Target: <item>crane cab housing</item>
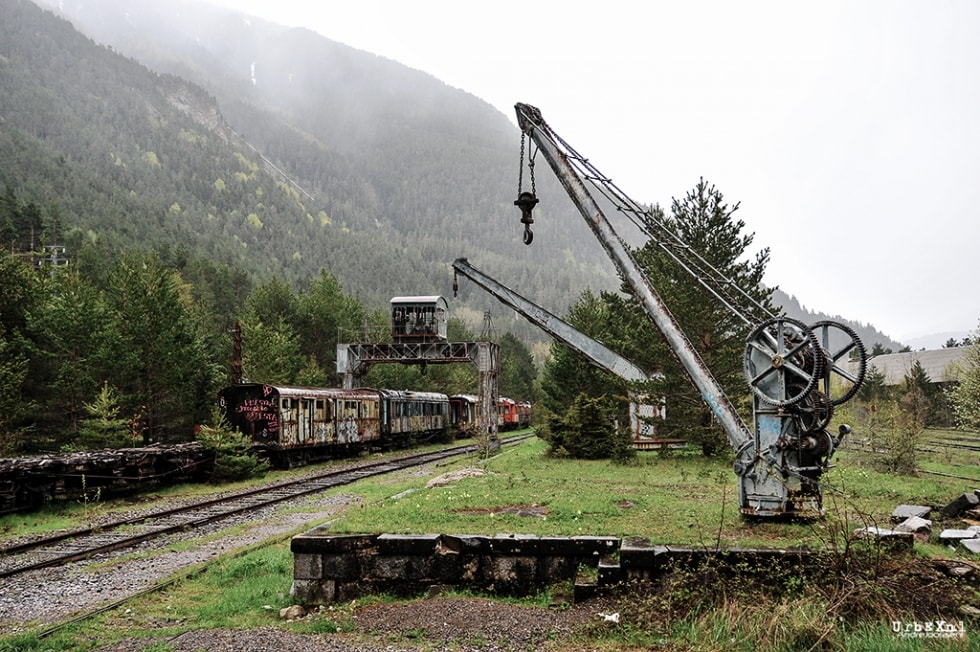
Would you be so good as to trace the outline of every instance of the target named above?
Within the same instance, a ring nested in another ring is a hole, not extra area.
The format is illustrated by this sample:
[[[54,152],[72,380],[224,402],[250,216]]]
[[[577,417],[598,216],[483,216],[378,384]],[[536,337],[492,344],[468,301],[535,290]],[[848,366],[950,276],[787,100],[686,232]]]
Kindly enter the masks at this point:
[[[437,341],[445,341],[447,337],[448,304],[444,297],[436,295],[430,296],[409,296],[395,297],[390,300],[393,341],[397,343],[419,343]]]

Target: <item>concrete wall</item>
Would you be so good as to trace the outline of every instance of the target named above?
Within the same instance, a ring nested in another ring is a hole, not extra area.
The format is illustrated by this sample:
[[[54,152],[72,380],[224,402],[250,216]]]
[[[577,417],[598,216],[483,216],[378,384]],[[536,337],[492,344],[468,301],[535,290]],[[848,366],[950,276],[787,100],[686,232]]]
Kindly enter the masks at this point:
[[[290,594],[300,603],[309,605],[345,601],[366,595],[385,593],[406,596],[421,595],[434,587],[463,589],[508,596],[527,596],[561,582],[575,581],[576,596],[588,596],[595,588],[609,587],[627,580],[652,581],[676,566],[692,566],[712,558],[734,565],[744,563],[772,568],[773,563],[796,567],[809,566],[816,558],[809,550],[757,549],[715,549],[654,545],[644,537],[540,537],[532,535],[464,535],[328,534],[325,528],[294,537],[290,545],[294,556],[294,581]],[[583,568],[589,569],[588,580],[576,580]]]

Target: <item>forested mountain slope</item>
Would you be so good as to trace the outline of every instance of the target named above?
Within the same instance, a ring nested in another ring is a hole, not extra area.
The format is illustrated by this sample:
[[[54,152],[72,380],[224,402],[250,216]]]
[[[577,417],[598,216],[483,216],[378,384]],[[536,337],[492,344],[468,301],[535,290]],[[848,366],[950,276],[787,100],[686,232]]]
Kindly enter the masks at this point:
[[[548,169],[539,165],[534,247],[524,248],[516,207],[519,133],[507,117],[472,95],[395,62],[344,46],[304,29],[282,27],[195,2],[134,0],[61,0],[42,5],[57,10],[94,40],[81,35],[70,23],[26,0],[0,0],[0,184],[58,213],[65,243],[93,238],[116,246],[171,247],[247,270],[261,282],[275,276],[292,284],[306,282],[323,268],[338,277],[345,290],[374,307],[399,294],[451,294],[450,262],[460,255],[551,310],[561,313],[587,288],[599,290],[619,287],[608,261]],[[468,306],[475,315],[491,308],[499,328],[514,327],[509,311],[465,282],[454,307]],[[541,335],[526,324],[520,328],[529,338]]]
[[[64,205],[65,224],[123,240],[138,233],[148,247],[169,241],[247,268],[263,279],[276,275],[290,282],[304,281],[324,268],[337,276],[348,291],[375,306],[398,294],[449,293],[449,263],[458,256],[470,256],[555,309],[563,309],[586,287],[612,288],[616,282],[593,240],[552,178],[538,183],[542,204],[538,247],[530,264],[520,241],[519,211],[515,207],[519,146],[519,133],[506,117],[483,102],[428,75],[330,41],[305,30],[283,28],[194,4],[102,1],[58,3],[82,27],[98,25],[111,50],[73,33],[67,24],[23,1],[5,0],[3,41],[26,56],[7,57],[4,75],[5,100],[19,105],[5,107],[4,138],[19,140],[20,160],[4,169],[23,168],[29,149],[79,164],[102,190]],[[19,179],[5,171],[0,181],[46,204],[65,201],[54,180],[62,175],[55,164]],[[126,206],[104,209],[105,197],[125,198]],[[260,174],[272,164],[299,187],[277,174]]]

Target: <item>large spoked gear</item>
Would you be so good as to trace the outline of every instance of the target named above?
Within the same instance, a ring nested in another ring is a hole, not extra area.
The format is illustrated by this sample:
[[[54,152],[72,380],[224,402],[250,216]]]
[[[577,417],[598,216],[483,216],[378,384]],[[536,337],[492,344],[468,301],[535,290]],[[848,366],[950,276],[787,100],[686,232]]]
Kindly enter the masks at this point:
[[[840,405],[852,398],[860,388],[865,376],[867,361],[866,351],[859,337],[850,327],[834,321],[827,320],[817,322],[810,327],[825,353],[826,363],[823,374],[822,392],[833,405]],[[845,361],[854,361],[853,369],[843,366]],[[834,397],[834,389],[839,394]]]
[[[794,405],[802,400],[816,388],[824,372],[824,354],[815,335],[803,322],[787,317],[778,317],[766,321],[757,326],[749,336],[743,362],[745,375],[752,392],[768,403],[778,407]]]
[[[829,426],[834,414],[834,405],[827,396],[819,390],[813,390],[805,399],[794,405],[792,410],[799,425],[799,432],[806,434],[814,433],[822,431]]]

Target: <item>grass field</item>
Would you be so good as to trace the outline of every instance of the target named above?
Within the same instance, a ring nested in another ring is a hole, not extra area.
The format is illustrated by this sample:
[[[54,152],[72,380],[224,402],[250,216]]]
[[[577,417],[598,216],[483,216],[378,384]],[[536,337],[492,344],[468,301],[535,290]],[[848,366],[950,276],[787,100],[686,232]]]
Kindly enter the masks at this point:
[[[825,480],[835,488],[824,490],[825,518],[807,523],[747,521],[738,515],[736,478],[727,459],[707,459],[692,451],[672,454],[642,453],[633,464],[548,458],[544,441],[532,439],[486,460],[473,457],[434,468],[429,473],[405,472],[333,490],[361,497],[360,504],[330,526],[336,532],[365,532],[648,536],[653,542],[709,546],[830,547],[840,552],[823,576],[772,577],[753,569],[747,574],[704,568],[672,575],[655,587],[630,587],[618,629],[582,632],[581,647],[588,649],[743,650],[901,650],[980,649],[980,622],[959,612],[963,604],[980,607],[976,576],[954,579],[935,572],[935,559],[952,559],[965,566],[970,556],[935,543],[917,544],[914,554],[892,557],[865,540],[852,539],[853,529],[868,525],[889,525],[891,511],[899,504],[943,505],[980,483],[932,475],[901,477],[875,471],[861,453],[843,451]],[[142,598],[138,617],[111,612],[40,642],[27,637],[0,643],[0,650],[84,650],[84,641],[143,636],[161,641],[153,652],[167,652],[166,639],[190,628],[284,626],[275,618],[279,608],[288,605],[293,566],[287,543],[282,543],[219,563],[216,568],[161,595]],[[938,619],[964,624],[966,636],[952,639],[902,638],[892,631],[893,623],[924,626]],[[958,450],[922,456],[922,468],[953,469],[965,478],[979,475],[977,452]],[[288,627],[298,631],[327,632],[351,629],[350,610],[342,607]],[[48,518],[63,528],[74,519],[82,520],[104,506],[78,505],[54,513],[33,515],[31,527],[42,531]],[[478,470],[442,486],[426,488],[432,479],[458,469]],[[24,525],[0,518],[0,529],[9,533]],[[532,602],[548,605],[552,598],[544,594]],[[311,526],[318,522],[315,512],[310,513]]]

